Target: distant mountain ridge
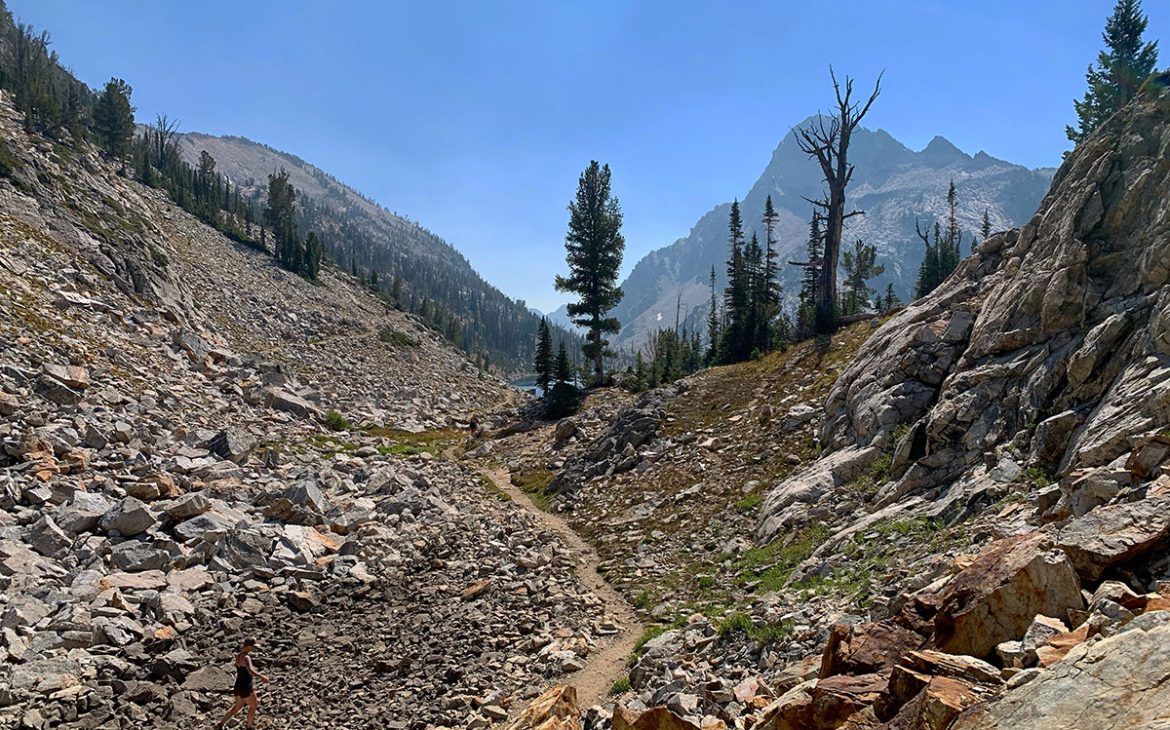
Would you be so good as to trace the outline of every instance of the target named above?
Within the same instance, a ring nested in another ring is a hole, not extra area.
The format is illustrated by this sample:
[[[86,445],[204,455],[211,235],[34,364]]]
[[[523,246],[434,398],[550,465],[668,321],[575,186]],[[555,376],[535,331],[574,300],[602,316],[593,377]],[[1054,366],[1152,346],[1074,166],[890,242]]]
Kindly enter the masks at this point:
[[[1035,209],[1051,183],[1054,169],[1030,169],[997,159],[984,152],[968,155],[938,135],[923,150],[914,152],[885,131],[860,128],[854,133],[849,159],[857,168],[848,191],[848,206],[867,212],[847,222],[846,242],[859,238],[878,247],[878,261],[887,271],[870,284],[882,292],[891,281],[904,302],[912,298],[917,269],[923,258],[923,246],[913,232],[916,217],[928,225],[945,214],[947,185],[954,179],[959,199],[958,211],[967,254],[973,233],[979,230],[985,209],[995,231],[1023,224]],[[727,254],[727,222],[731,202],[722,203],[704,215],[685,237],[642,257],[622,286],[626,296],[614,311],[624,327],[613,343],[627,350],[642,347],[653,330],[675,321],[676,309],[681,303],[681,319],[690,327],[703,326],[710,298],[709,273],[714,265],[719,290],[725,285],[724,267]],[[740,202],[749,237],[753,230],[764,237],[760,221],[765,199],[770,194],[779,214],[779,252],[783,263],[781,274],[787,306],[791,308],[799,288],[800,270],[786,262],[804,259],[811,205],[803,199],[820,197],[823,187],[820,169],[798,146],[791,130],[775,149],[765,170]],[[563,321],[564,307],[549,316],[554,321]],[[799,124],[796,129],[816,120],[815,115]]]
[[[540,316],[531,312],[522,300],[512,299],[484,280],[456,248],[423,226],[381,206],[318,167],[293,154],[238,136],[215,136],[188,131],[176,139],[183,158],[195,165],[204,149],[215,159],[217,170],[242,187],[262,208],[269,174],[280,169],[286,170],[298,196],[302,229],[315,229],[336,264],[366,277],[375,272],[379,280],[377,286],[387,294],[396,289],[400,307],[418,313],[468,353],[481,352],[505,370],[523,371],[530,367]]]

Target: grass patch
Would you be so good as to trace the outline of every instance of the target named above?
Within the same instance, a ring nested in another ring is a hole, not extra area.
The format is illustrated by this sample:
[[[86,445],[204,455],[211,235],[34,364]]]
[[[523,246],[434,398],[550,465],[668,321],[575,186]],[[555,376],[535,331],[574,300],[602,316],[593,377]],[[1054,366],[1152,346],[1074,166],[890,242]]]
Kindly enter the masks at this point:
[[[549,499],[545,490],[554,477],[553,472],[546,470],[534,470],[511,474],[511,483],[527,494],[538,508],[546,511],[549,507]]]
[[[716,582],[715,578],[710,575],[702,575],[697,578],[697,583],[700,589],[708,590],[714,587]]]
[[[613,697],[619,696],[628,692],[631,688],[630,680],[628,676],[623,676],[614,681],[608,691],[608,696]]]
[[[863,534],[856,534],[840,548],[847,560],[827,575],[817,575],[801,581],[792,587],[809,595],[835,594],[850,598],[863,608],[867,608],[872,604],[873,596],[872,590],[882,577],[903,561],[908,548],[906,542],[927,547],[932,552],[942,552],[961,543],[962,539],[953,529],[948,529],[940,522],[921,517],[879,521],[866,534],[876,533],[877,539],[867,539]]]
[[[647,591],[644,590],[639,593],[633,600],[634,607],[639,610],[648,610],[653,605],[654,599],[652,595]]]
[[[741,583],[758,581],[763,592],[772,592],[780,590],[794,569],[814,552],[830,536],[827,527],[820,525],[804,527],[795,533],[788,542],[776,540],[766,545],[754,548],[744,553],[737,565]]]
[[[347,419],[339,412],[335,410],[328,410],[324,416],[324,422],[327,428],[335,432],[346,431],[350,430],[350,425]]]
[[[379,339],[383,342],[399,348],[416,348],[420,346],[420,341],[404,333],[389,327],[383,327],[379,332]]]
[[[746,513],[754,512],[761,504],[764,498],[758,493],[750,493],[741,498],[736,504],[736,508],[740,511]]]
[[[717,630],[721,637],[728,638],[737,634],[742,634],[761,647],[788,639],[792,634],[794,626],[793,621],[783,621],[756,626],[750,616],[742,612],[735,612],[726,616],[718,623]]]
[[[497,486],[495,482],[485,476],[481,475],[479,478],[481,483],[487,491],[501,501],[512,501],[512,496]]]
[[[1021,476],[1021,480],[1039,489],[1045,488],[1053,484],[1056,478],[1054,473],[1051,469],[1040,466],[1033,466],[1024,470]]]
[[[390,442],[390,445],[378,447],[380,453],[387,455],[410,456],[425,453],[438,457],[449,447],[459,443],[466,433],[452,429],[418,432],[412,432],[378,426],[359,429],[368,436],[383,438]]]

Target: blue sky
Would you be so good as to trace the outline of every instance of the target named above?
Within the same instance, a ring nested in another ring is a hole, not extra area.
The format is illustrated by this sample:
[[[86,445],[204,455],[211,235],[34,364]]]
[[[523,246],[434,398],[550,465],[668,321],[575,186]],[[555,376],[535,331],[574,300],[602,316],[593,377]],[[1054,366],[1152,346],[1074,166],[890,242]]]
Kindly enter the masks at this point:
[[[1056,165],[1067,146],[1063,127],[1073,119],[1071,100],[1084,92],[1084,70],[1100,50],[1100,33],[1115,0],[821,0],[817,2],[662,2],[451,0],[321,2],[252,0],[148,3],[141,0],[7,0],[16,17],[50,32],[62,60],[92,86],[118,75],[131,83],[140,120],[162,111],[181,120],[183,130],[242,135],[298,155],[450,240],[494,285],[547,311],[563,301],[550,282],[563,267],[563,237],[577,177],[591,158],[609,163],[625,215],[627,272],[639,257],[682,236],[710,207],[747,192],[787,129],[830,102],[828,64],[867,87],[884,68],[884,92],[866,120],[917,150],[939,133],[970,154],[980,150],[1028,166]],[[1150,0],[1148,38],[1162,38],[1162,66],[1170,64],[1170,2]]]

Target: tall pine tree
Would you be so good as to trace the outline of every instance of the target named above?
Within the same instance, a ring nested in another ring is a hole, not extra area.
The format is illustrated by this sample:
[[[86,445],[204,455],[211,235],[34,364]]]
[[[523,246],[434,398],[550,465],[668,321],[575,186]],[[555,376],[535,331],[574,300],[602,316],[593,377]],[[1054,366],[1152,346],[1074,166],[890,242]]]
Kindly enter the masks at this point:
[[[135,129],[134,114],[135,109],[130,103],[132,88],[122,79],[112,78],[105,86],[98,100],[93,113],[94,128],[100,144],[113,159],[123,162],[129,150]]]
[[[1143,36],[1148,24],[1146,16],[1142,13],[1140,0],[1118,0],[1111,16],[1107,19],[1103,39],[1108,50],[1099,52],[1096,68],[1090,65],[1086,74],[1087,90],[1082,100],[1073,102],[1078,119],[1078,127],[1066,127],[1067,138],[1078,144],[1105,121],[1108,117],[1135,97],[1142,83],[1154,70],[1158,60],[1157,41],[1143,42]]]
[[[729,362],[735,362],[745,359],[750,351],[750,281],[748,267],[748,261],[745,250],[745,237],[739,205],[737,199],[732,205],[729,217],[729,255],[726,265],[728,283],[724,293],[724,308],[726,323],[723,333],[723,360]]]
[[[811,336],[815,330],[815,312],[820,280],[819,268],[822,260],[823,248],[822,218],[818,210],[814,210],[810,223],[807,245],[807,259],[802,265],[803,273],[798,301],[797,320],[797,336],[803,338]]]
[[[708,346],[705,359],[708,364],[715,364],[719,359],[719,349],[721,338],[720,320],[716,292],[716,277],[714,265],[710,272],[710,298],[707,323],[708,335]]]
[[[625,244],[621,231],[622,215],[618,201],[611,193],[611,175],[609,166],[593,161],[581,175],[575,200],[569,204],[570,219],[566,242],[569,276],[556,276],[555,285],[557,290],[576,294],[580,299],[567,305],[568,314],[574,323],[588,330],[583,352],[593,363],[594,385],[601,385],[604,379],[604,357],[609,354],[606,334],[620,332],[620,322],[607,314],[621,300],[623,293],[617,282]]]
[[[764,349],[769,349],[772,340],[771,323],[780,314],[782,290],[779,280],[779,259],[777,231],[779,216],[773,205],[771,196],[767,195],[762,219],[765,233],[764,274],[764,307],[765,327],[762,334]]]
[[[536,373],[536,383],[540,388],[543,395],[547,395],[555,364],[553,358],[551,334],[548,325],[547,318],[542,317],[539,327],[534,362],[534,369]]]

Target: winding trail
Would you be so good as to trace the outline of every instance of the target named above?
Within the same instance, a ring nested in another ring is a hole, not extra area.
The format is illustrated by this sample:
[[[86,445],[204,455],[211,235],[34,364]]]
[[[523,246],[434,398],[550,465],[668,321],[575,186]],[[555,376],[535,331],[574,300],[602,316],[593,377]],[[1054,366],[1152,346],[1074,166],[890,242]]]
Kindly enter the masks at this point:
[[[588,656],[582,669],[562,679],[563,683],[572,685],[577,691],[579,705],[584,708],[603,703],[613,682],[627,675],[627,661],[644,629],[633,608],[597,571],[600,560],[594,549],[572,529],[566,521],[556,514],[545,511],[536,506],[527,494],[512,484],[509,472],[504,468],[471,462],[481,475],[488,479],[536,518],[540,525],[555,533],[573,552],[576,558],[576,574],[583,584],[603,601],[607,618],[617,625],[619,632],[602,640],[597,650]]]

